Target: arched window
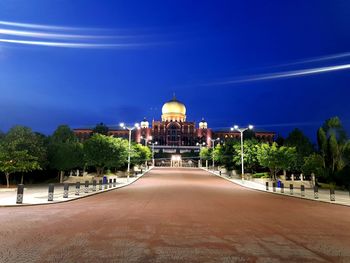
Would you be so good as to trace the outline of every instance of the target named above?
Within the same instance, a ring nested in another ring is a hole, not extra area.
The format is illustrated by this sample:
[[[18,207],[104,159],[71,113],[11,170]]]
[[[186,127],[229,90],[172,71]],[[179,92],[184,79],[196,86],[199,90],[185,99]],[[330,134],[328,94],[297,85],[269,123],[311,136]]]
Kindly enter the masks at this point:
[[[172,123],[168,126],[167,131],[167,136],[168,144],[173,145],[178,145],[180,141],[181,129],[180,125],[179,125],[176,123]]]

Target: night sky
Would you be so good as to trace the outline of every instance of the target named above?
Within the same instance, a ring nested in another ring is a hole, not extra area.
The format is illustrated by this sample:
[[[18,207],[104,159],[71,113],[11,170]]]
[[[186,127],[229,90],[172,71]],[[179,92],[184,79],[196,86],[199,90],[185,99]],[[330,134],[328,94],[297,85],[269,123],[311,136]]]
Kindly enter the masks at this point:
[[[91,126],[102,121],[111,126],[123,122],[141,121],[143,117],[160,119],[162,105],[174,95],[187,106],[187,119],[198,122],[203,116],[208,122],[209,127],[216,129],[228,128],[234,124],[242,125],[253,124],[258,128],[274,131],[285,135],[295,127],[299,127],[315,141],[316,130],[324,120],[335,115],[339,116],[350,134],[350,1],[293,0],[289,1],[157,1],[21,0],[1,0],[0,8],[0,130],[6,131],[15,124],[27,125],[37,131],[49,134],[60,124],[68,124],[73,128]]]

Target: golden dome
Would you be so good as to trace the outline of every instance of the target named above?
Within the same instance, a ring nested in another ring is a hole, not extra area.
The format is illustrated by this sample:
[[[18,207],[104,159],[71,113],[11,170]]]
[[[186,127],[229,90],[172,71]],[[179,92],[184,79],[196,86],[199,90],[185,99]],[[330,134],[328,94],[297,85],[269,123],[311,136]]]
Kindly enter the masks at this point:
[[[162,121],[185,121],[186,119],[186,108],[184,104],[177,100],[175,96],[174,95],[173,99],[165,103],[162,108]]]

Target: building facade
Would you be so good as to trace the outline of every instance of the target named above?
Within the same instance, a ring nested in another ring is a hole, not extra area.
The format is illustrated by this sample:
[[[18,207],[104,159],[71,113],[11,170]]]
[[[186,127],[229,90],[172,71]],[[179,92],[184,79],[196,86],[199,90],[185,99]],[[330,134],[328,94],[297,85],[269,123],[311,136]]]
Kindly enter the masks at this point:
[[[168,150],[175,149],[196,149],[200,147],[197,145],[204,145],[211,147],[214,139],[223,142],[230,139],[240,139],[240,132],[228,129],[229,130],[214,130],[208,127],[208,123],[203,119],[196,126],[196,122],[187,120],[185,105],[178,100],[174,95],[173,99],[165,103],[162,108],[161,120],[152,120],[151,125],[145,117],[142,121],[141,120],[139,129],[132,130],[132,140],[138,143],[145,144],[154,143],[159,150],[163,148]],[[254,135],[258,140],[265,141],[273,141],[275,134],[274,132],[254,130]],[[128,130],[117,128],[109,127],[108,135],[117,137],[128,138]],[[90,129],[79,128],[74,130],[75,134],[80,140],[84,140],[90,137],[94,130]]]

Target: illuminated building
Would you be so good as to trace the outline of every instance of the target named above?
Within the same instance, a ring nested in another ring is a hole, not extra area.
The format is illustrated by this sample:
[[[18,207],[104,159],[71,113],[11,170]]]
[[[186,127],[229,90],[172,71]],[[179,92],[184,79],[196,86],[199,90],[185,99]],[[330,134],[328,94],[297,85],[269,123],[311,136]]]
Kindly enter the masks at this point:
[[[157,142],[156,148],[169,152],[184,152],[195,149],[198,150],[200,144],[210,147],[212,146],[212,139],[217,139],[222,142],[231,139],[239,139],[241,134],[237,131],[232,131],[228,128],[227,130],[214,130],[209,127],[207,122],[203,119],[196,126],[196,122],[187,120],[186,109],[185,105],[174,97],[173,99],[165,103],[162,108],[161,120],[152,120],[151,125],[145,117],[140,123],[140,128],[133,131],[132,136],[133,141],[146,145],[152,142]],[[266,141],[272,141],[276,133],[266,131],[254,130],[254,136],[257,140]],[[108,135],[119,137],[128,138],[128,131],[120,128],[121,127],[109,127]],[[93,129],[74,129],[75,134],[82,140],[87,139],[93,133]]]

